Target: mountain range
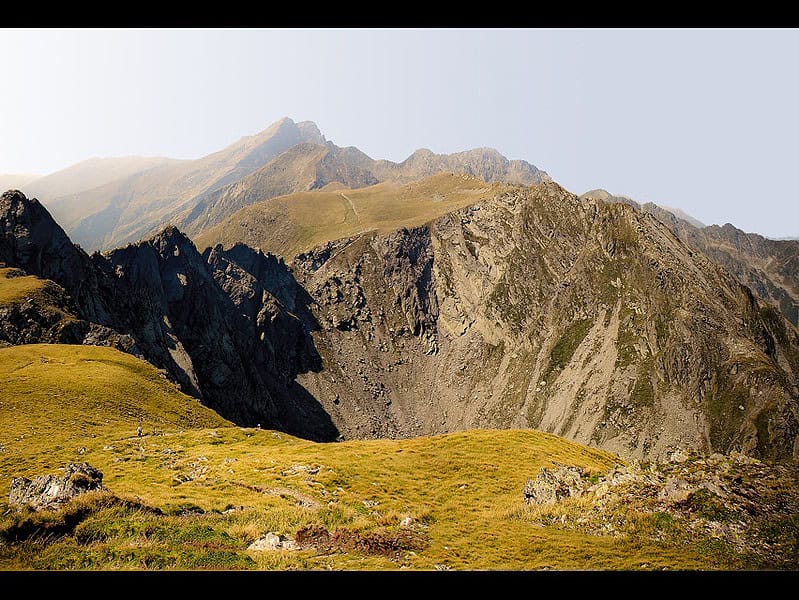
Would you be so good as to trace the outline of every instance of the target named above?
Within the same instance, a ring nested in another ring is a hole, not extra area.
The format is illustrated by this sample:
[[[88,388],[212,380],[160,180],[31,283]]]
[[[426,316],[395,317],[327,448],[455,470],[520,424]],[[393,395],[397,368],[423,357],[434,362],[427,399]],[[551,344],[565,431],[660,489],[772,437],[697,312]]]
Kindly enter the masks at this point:
[[[371,159],[356,148],[340,148],[327,141],[313,122],[296,122],[284,117],[259,134],[246,137],[220,151],[196,160],[132,157],[88,160],[52,174],[17,186],[29,196],[40,198],[74,241],[87,250],[108,249],[141,239],[155,233],[166,223],[173,223],[191,235],[217,223],[237,210],[252,203],[293,192],[321,189],[330,184],[341,184],[349,188],[358,188],[383,181],[410,182],[441,171],[467,172],[489,181],[499,180],[528,184],[548,180],[546,173],[523,161],[510,161],[493,149],[478,149],[451,155],[438,155],[428,150],[418,150],[402,163]]]
[[[0,200],[0,262],[5,263],[7,287],[24,275],[38,278],[32,292],[2,304],[1,341],[8,344],[43,342],[110,346],[148,361],[183,391],[239,425],[270,427],[315,440],[421,436],[475,428],[534,428],[629,457],[663,457],[674,445],[782,460],[799,459],[798,241],[774,241],[727,226],[705,226],[678,211],[596,190],[579,196],[566,191],[535,165],[507,159],[491,148],[445,155],[419,150],[400,163],[372,159],[355,148],[341,148],[326,140],[314,123],[283,119],[262,132],[195,161],[154,158],[93,159],[17,186]]]

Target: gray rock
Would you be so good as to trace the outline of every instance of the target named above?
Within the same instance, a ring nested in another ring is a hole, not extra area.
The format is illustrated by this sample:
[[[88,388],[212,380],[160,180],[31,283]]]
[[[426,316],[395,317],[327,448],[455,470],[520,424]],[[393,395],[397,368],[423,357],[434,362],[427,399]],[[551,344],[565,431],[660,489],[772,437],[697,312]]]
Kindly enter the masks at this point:
[[[583,477],[583,470],[576,467],[562,466],[553,469],[542,468],[537,478],[527,480],[523,491],[526,504],[545,505],[554,504],[564,498],[581,496],[587,487],[587,481]]]
[[[414,518],[410,516],[405,516],[400,523],[400,527],[404,527],[405,528],[410,527],[416,522]]]
[[[687,500],[699,489],[684,479],[675,477],[670,477],[658,495],[659,500],[664,501],[668,504],[678,504]]]
[[[277,550],[301,550],[295,540],[273,533],[268,533],[251,544],[248,548],[248,550],[256,551]]]
[[[103,475],[100,471],[86,463],[70,464],[65,468],[65,475],[61,477],[50,475],[37,476],[32,480],[22,477],[14,478],[11,483],[9,495],[9,506],[19,508],[30,507],[36,510],[45,509],[57,509],[67,502],[84,493],[103,490],[102,481]]]

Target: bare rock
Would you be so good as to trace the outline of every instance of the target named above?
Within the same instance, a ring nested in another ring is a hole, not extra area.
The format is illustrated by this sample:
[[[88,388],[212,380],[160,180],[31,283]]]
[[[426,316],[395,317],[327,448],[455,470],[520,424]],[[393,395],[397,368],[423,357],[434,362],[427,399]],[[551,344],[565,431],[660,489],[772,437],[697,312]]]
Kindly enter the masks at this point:
[[[526,504],[543,505],[554,504],[564,498],[581,496],[587,487],[587,481],[583,477],[583,470],[576,467],[562,466],[553,469],[542,468],[537,478],[528,480],[523,489]]]
[[[103,490],[102,481],[103,476],[102,472],[86,463],[75,464],[71,463],[65,469],[65,475],[61,477],[50,475],[37,476],[32,480],[23,477],[13,478],[9,494],[9,506],[20,508],[28,506],[36,510],[45,509],[57,509],[67,502],[84,493]]]
[[[657,498],[664,501],[669,504],[678,504],[686,501],[699,489],[684,479],[676,477],[672,477],[667,480],[665,485],[660,491]]]
[[[248,548],[248,550],[256,551],[275,550],[300,550],[300,548],[296,541],[290,538],[273,533],[268,533],[251,544]]]

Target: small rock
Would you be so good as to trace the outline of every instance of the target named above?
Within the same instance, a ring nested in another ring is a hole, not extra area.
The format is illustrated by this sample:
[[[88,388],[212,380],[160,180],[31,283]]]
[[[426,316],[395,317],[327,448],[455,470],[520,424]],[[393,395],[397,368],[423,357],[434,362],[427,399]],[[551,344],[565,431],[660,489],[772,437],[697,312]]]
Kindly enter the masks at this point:
[[[248,550],[260,551],[267,550],[275,550],[281,548],[281,541],[279,535],[272,533],[268,533],[267,535],[254,541],[248,548]]]
[[[400,527],[410,527],[415,523],[415,519],[413,517],[409,516],[405,516],[401,521],[400,523]]]
[[[299,545],[293,539],[278,535],[274,533],[269,533],[251,544],[248,548],[248,550],[258,551],[271,550],[300,550]]]

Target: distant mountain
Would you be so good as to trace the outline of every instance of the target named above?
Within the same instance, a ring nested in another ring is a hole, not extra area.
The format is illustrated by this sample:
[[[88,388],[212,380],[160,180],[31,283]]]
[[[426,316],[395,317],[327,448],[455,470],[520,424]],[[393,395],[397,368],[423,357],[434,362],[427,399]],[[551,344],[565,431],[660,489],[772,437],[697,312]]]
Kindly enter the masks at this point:
[[[610,202],[621,202],[641,209],[642,204],[626,196],[614,195],[603,189],[595,189],[583,194],[580,198]],[[667,211],[677,218],[686,222],[695,227],[701,228],[706,226],[702,222],[680,209],[663,205],[656,205],[648,202],[647,205],[656,206],[660,209]]]
[[[700,221],[679,208],[670,207],[665,205],[660,205],[661,207],[675,215],[678,218],[683,220],[687,222],[693,226],[699,228],[703,228],[707,226]]]
[[[312,192],[298,192],[251,204],[239,210],[212,227],[203,229],[194,239],[199,248],[221,245],[228,249],[238,243],[266,249],[290,262],[298,254],[324,244],[370,231],[389,232],[401,227],[416,227],[447,213],[513,187],[508,184],[495,183],[489,184],[474,176],[442,173],[403,185],[392,182],[385,182],[356,189],[326,187]]]
[[[436,154],[426,148],[418,150],[400,164],[384,160],[376,161],[372,169],[381,181],[391,180],[400,183],[408,183],[437,173],[450,172],[478,177],[487,182],[499,182],[529,185],[551,180],[547,174],[523,160],[509,160],[492,148],[478,148],[448,155]]]
[[[369,169],[373,160],[355,148],[340,148],[329,142],[325,144],[300,143],[283,152],[256,171],[236,182],[204,195],[190,211],[176,219],[179,227],[190,234],[197,234],[217,224],[243,207],[265,200],[291,193],[323,188],[335,181],[346,188],[357,188],[375,184],[378,180]]]
[[[220,222],[244,206],[285,194],[341,185],[347,188],[365,187],[382,181],[408,183],[439,172],[452,172],[480,177],[486,181],[530,184],[549,180],[547,174],[525,161],[509,160],[493,149],[484,148],[448,155],[437,155],[428,150],[419,150],[401,163],[372,159],[355,147],[341,148],[327,141],[313,122],[296,123],[285,117],[257,135],[245,138],[218,152],[197,160],[156,159],[152,158],[93,159],[40,179],[20,189],[37,197],[52,211],[75,241],[87,250],[106,249],[153,235],[166,224],[176,224],[193,236]]]
[[[283,118],[258,135],[246,137],[218,152],[196,160],[152,159],[111,159],[87,161],[42,179],[27,192],[37,195],[65,224],[67,230],[77,243],[88,249],[108,248],[136,240],[170,222],[170,218],[199,201],[203,194],[220,188],[249,174],[297,143],[306,142],[324,143],[324,139],[314,124],[295,122]]]

